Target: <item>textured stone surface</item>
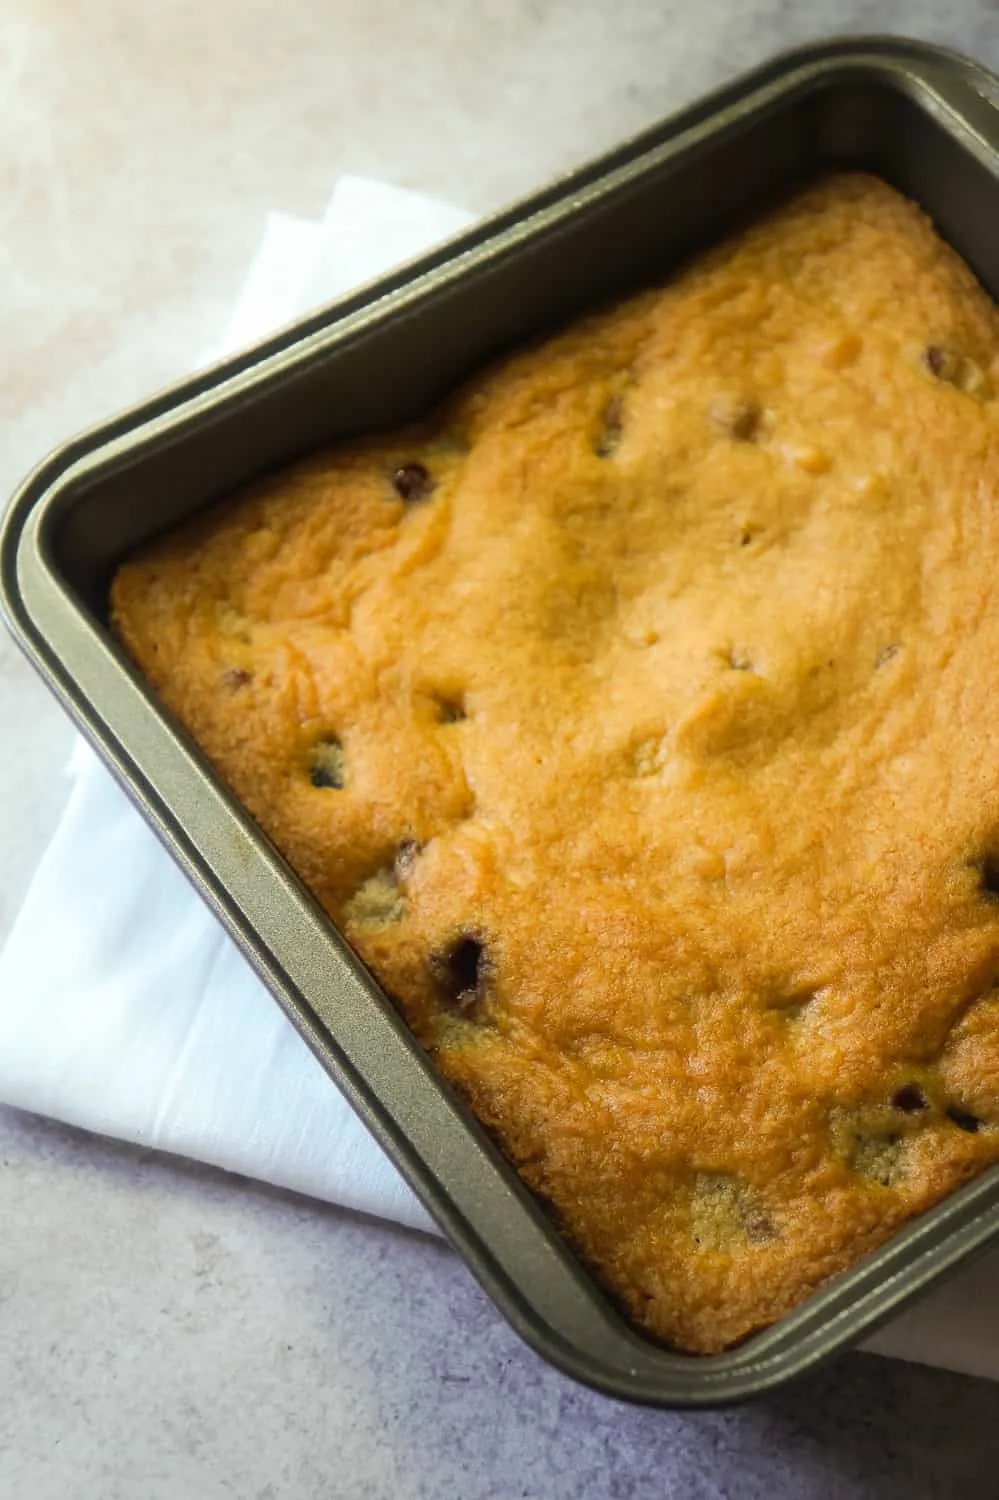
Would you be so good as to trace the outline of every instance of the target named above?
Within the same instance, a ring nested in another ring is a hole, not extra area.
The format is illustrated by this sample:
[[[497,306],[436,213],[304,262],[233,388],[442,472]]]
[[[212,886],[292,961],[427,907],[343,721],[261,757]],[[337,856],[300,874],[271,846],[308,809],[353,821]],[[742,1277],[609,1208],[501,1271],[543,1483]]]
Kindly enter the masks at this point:
[[[3,1111],[0,1118],[0,1500],[147,1500],[310,1497],[684,1497],[938,1497],[990,1495],[999,1458],[999,1388],[936,1372],[852,1355],[782,1396],[733,1412],[682,1417],[627,1408],[576,1387],[543,1365],[507,1329],[452,1255],[436,1243]],[[497,0],[404,7],[391,0],[288,0],[280,6],[222,0],[7,0],[0,23],[0,284],[4,292],[4,342],[0,368],[0,494],[55,442],[173,377],[219,332],[268,208],[318,214],[339,171],[369,173],[486,211],[586,157],[779,47],[828,31],[901,30],[950,43],[999,66],[995,5],[896,0],[713,1],[694,13],[678,0]],[[0,938],[62,802],[59,768],[71,738],[67,725],[5,640],[0,643],[0,850]]]
[[[736,1411],[689,1415],[627,1407],[577,1386],[546,1366],[511,1333],[455,1257],[433,1240],[11,1113],[3,1118],[3,1233],[0,1237],[0,1494],[7,1500],[223,1500],[319,1500],[334,1495],[413,1500],[662,1496],[764,1500],[890,1500],[989,1496],[999,1459],[999,1390],[990,1384],[861,1355],[847,1357],[792,1389]]]

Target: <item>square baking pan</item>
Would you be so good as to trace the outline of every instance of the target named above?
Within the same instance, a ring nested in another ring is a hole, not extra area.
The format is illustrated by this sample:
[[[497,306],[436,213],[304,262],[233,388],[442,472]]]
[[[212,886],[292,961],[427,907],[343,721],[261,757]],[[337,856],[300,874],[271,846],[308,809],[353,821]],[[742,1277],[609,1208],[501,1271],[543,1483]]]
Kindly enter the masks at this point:
[[[136,545],[268,469],[331,440],[412,419],[487,357],[668,269],[777,191],[830,166],[872,169],[922,205],[995,297],[999,291],[999,81],[972,63],[931,46],[896,39],[867,38],[816,45],[781,57],[400,271],[70,442],[41,465],[14,497],[0,537],[0,603],[22,647],[240,946],[310,1046],[511,1322],[538,1351],[566,1372],[614,1396],[667,1406],[718,1405],[771,1389],[864,1335],[999,1234],[999,1168],[958,1191],[773,1326],[721,1355],[672,1353],[633,1330],[582,1267],[538,1204],[416,1043],[379,988],[287,866],[137,675],[107,630],[108,583],[118,562]]]

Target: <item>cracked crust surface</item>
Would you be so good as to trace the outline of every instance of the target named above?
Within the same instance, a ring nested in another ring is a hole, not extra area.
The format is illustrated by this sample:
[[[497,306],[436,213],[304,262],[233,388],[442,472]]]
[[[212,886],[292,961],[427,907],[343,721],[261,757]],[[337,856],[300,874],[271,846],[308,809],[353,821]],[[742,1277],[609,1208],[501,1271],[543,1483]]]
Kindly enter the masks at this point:
[[[258,483],[127,561],[113,582],[112,623],[143,671],[404,1010],[411,1026],[552,1210],[588,1265],[643,1329],[687,1351],[717,1351],[773,1320],[999,1155],[999,786],[992,717],[999,687],[999,312],[918,210],[876,179],[853,173],[818,182],[683,269],[666,285],[590,317],[483,372],[422,425],[322,452]]]

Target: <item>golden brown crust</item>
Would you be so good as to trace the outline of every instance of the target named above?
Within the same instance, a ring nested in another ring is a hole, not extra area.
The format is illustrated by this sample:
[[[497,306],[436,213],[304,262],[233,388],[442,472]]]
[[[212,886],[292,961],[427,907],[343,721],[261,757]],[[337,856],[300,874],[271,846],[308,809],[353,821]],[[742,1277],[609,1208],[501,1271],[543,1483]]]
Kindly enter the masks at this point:
[[[874,178],[845,174],[819,183],[684,270],[667,287],[590,318],[482,374],[424,426],[318,455],[266,480],[125,564],[113,584],[113,624],[151,681],[404,1009],[416,1032],[557,1214],[585,1258],[646,1329],[689,1351],[715,1351],[770,1322],[999,1154],[999,782],[991,716],[999,680],[999,312],[915,208]]]

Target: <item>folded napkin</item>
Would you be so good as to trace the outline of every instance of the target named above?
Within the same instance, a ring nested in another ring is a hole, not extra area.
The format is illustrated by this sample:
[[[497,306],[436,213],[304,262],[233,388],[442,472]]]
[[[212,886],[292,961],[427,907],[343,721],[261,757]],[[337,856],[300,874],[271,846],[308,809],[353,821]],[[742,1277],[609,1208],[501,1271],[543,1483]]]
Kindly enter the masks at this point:
[[[92,752],[80,741],[71,760],[69,806],[39,867],[0,960],[0,1101],[98,1132],[189,1157],[417,1228],[433,1229],[431,1220],[327,1078],[301,1039]],[[469,217],[455,208],[373,182],[345,177],[339,182],[321,223],[272,214],[223,341],[213,355],[236,349],[461,228]],[[871,1341],[873,1350],[999,1379],[999,1254],[973,1266]]]
[[[69,803],[0,957],[0,1101],[86,1128],[195,1159],[426,1230],[434,1224],[318,1065],[309,1050],[93,753],[80,740],[71,761]],[[222,341],[205,359],[239,349],[317,306],[419,253],[467,225],[471,217],[457,208],[375,182],[347,177],[338,181],[323,219],[315,223],[272,212]]]

